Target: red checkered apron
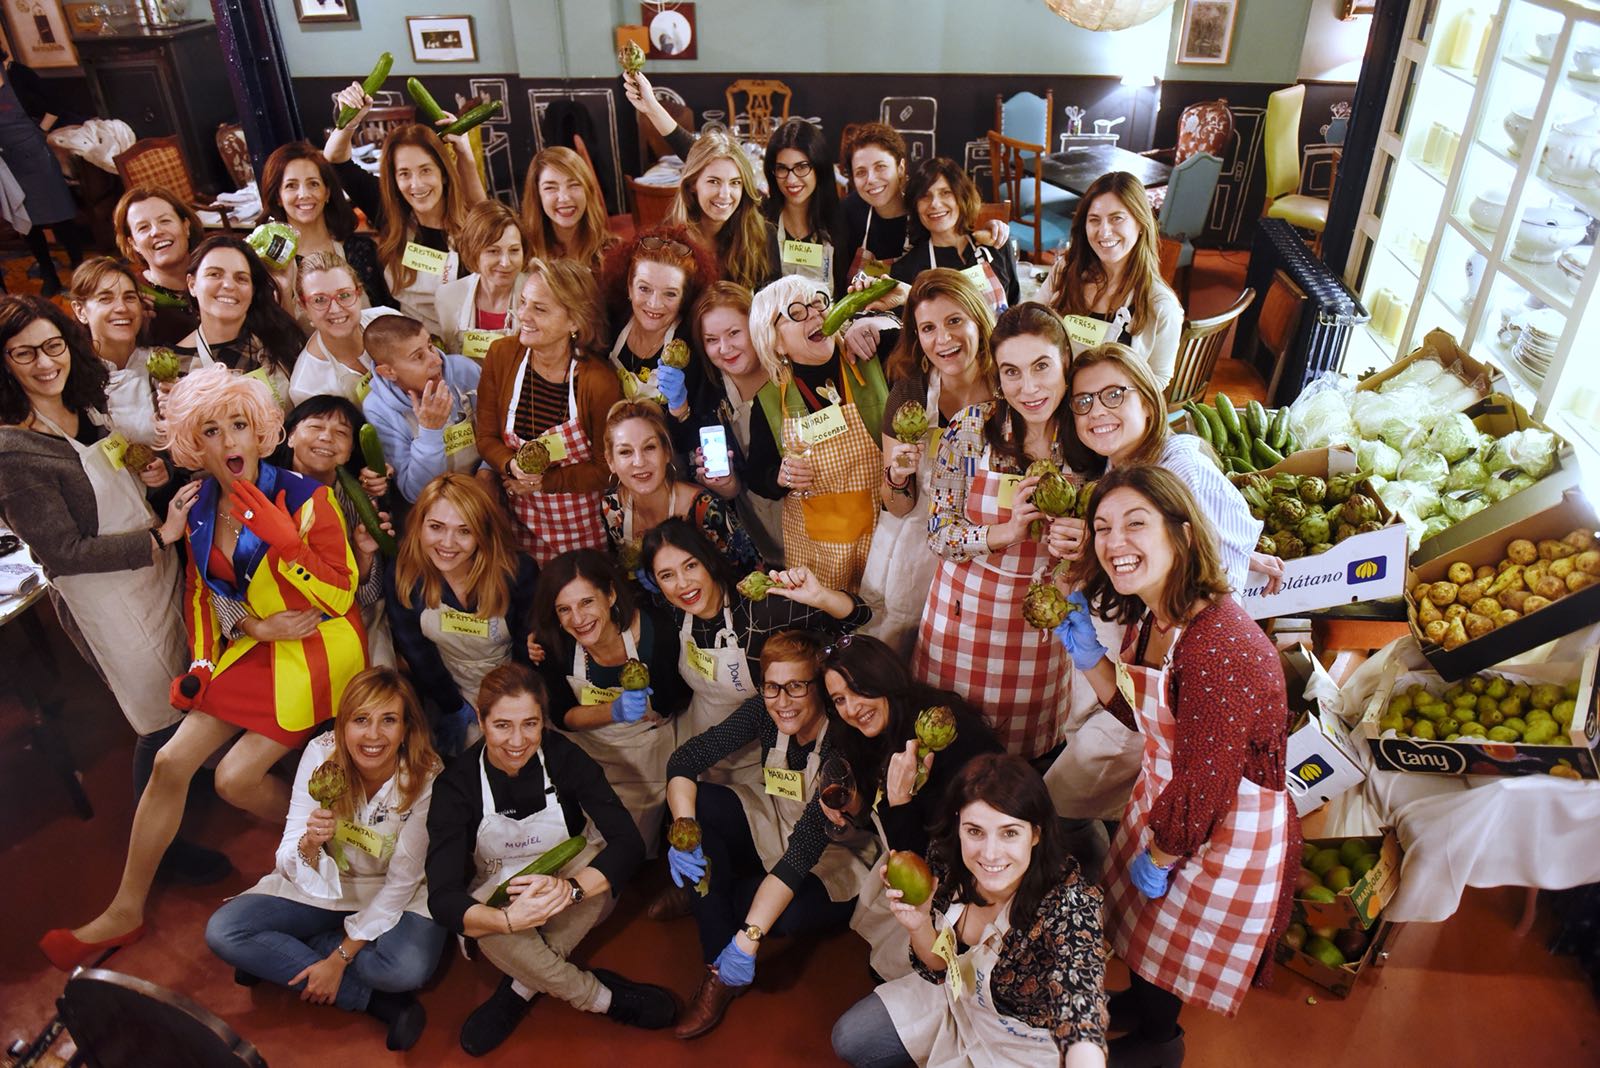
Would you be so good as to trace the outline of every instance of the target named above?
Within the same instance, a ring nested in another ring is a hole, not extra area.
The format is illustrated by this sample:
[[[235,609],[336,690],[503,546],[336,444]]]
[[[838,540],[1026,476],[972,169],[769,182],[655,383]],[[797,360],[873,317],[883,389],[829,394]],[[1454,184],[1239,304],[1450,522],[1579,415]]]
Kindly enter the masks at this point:
[[[973,250],[975,263],[959,270],[976,286],[991,310],[997,317],[1009,307],[1006,291],[992,267],[993,251],[986,247],[980,246],[969,236],[968,240]],[[928,249],[929,268],[938,267],[934,246],[929,242]]]
[[[1176,729],[1168,699],[1166,663],[1159,670],[1129,664],[1118,680],[1135,713],[1145,743],[1141,773],[1112,845],[1105,878],[1105,922],[1113,949],[1133,972],[1183,999],[1232,1017],[1237,1011],[1266,948],[1279,906],[1281,879],[1290,830],[1286,790],[1269,791],[1241,777],[1236,803],[1206,844],[1173,872],[1167,893],[1153,902],[1142,895],[1127,876],[1132,859],[1150,844],[1149,816],[1156,799],[1172,780]]]
[[[932,686],[957,692],[981,709],[1008,752],[1030,758],[1048,752],[1061,740],[1070,708],[1071,666],[1064,649],[1052,633],[1030,626],[1021,615],[1024,595],[1035,574],[1050,562],[1043,543],[1028,540],[997,553],[963,562],[941,560],[918,636],[914,668],[916,678]],[[974,475],[966,496],[966,519],[976,524],[1003,523],[1012,509],[999,503],[1004,476],[987,469],[987,456]]]
[[[520,545],[541,566],[563,552],[581,548],[607,549],[607,540],[601,506],[602,493],[596,492],[571,493],[539,492],[510,498],[510,507],[518,521],[517,532]],[[592,456],[591,446],[579,418],[575,396],[576,364],[573,360],[568,371],[568,419],[540,437],[558,436],[568,455],[551,464],[551,468],[587,462]],[[510,448],[518,450],[525,441],[515,433],[515,419],[530,357],[525,349],[505,415],[503,439]]]

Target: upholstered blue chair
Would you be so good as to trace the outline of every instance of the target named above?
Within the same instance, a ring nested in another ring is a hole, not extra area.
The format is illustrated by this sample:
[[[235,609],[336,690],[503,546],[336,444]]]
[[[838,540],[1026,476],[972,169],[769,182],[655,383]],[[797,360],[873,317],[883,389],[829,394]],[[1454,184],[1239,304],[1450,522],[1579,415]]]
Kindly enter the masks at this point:
[[[1223,163],[1219,157],[1203,151],[1190,155],[1174,168],[1168,182],[1158,218],[1158,227],[1161,238],[1181,244],[1174,267],[1182,274],[1183,282],[1178,295],[1187,302],[1189,269],[1194,259],[1193,238],[1204,232]]]

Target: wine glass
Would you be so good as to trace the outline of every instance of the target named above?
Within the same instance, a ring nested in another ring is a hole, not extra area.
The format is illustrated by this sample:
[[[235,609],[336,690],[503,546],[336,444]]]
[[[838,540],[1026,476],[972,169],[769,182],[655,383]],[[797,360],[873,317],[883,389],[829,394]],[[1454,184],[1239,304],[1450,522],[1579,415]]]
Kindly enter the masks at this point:
[[[825,817],[824,827],[829,838],[836,841],[843,839],[855,830],[852,816],[849,811],[857,797],[857,785],[849,763],[839,756],[835,755],[829,757],[823,764],[818,777],[818,796],[821,803],[842,814],[847,822],[842,826]]]

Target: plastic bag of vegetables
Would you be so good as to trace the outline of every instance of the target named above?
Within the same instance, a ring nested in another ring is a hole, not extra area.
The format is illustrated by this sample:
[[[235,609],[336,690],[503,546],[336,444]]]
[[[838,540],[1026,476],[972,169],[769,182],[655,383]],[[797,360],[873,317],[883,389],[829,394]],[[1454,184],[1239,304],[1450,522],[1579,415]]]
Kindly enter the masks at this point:
[[[1356,447],[1358,469],[1371,472],[1385,479],[1395,478],[1401,459],[1400,452],[1382,440],[1362,440]]]
[[[1489,472],[1481,460],[1474,453],[1451,464],[1449,474],[1444,485],[1445,491],[1473,490],[1481,488],[1489,477]]]
[[[1495,441],[1484,457],[1485,466],[1491,474],[1510,467],[1518,467],[1535,479],[1544,477],[1554,468],[1559,440],[1551,433],[1535,427],[1511,433]]]
[[[1443,486],[1449,475],[1449,466],[1444,457],[1436,452],[1425,448],[1416,448],[1404,455],[1398,468],[1396,475],[1399,480],[1423,483],[1435,488]]]
[[[1440,498],[1437,491],[1427,484],[1403,480],[1396,480],[1387,483],[1377,491],[1381,501],[1389,510],[1402,516],[1422,520],[1441,512]]]
[[[1513,466],[1504,468],[1491,475],[1482,486],[1482,492],[1492,502],[1497,502],[1533,485],[1538,480],[1522,468]]]
[[[1289,423],[1304,450],[1337,445],[1353,445],[1360,438],[1350,415],[1350,405],[1354,387],[1353,381],[1336,372],[1326,372],[1313,382],[1309,383],[1290,407]]]
[[[1459,522],[1488,507],[1492,502],[1486,493],[1477,489],[1466,489],[1445,493],[1440,497],[1441,513],[1453,523]]]
[[[1442,456],[1449,463],[1455,463],[1476,450],[1483,435],[1464,413],[1454,412],[1439,419],[1434,423],[1428,435],[1426,447]]]

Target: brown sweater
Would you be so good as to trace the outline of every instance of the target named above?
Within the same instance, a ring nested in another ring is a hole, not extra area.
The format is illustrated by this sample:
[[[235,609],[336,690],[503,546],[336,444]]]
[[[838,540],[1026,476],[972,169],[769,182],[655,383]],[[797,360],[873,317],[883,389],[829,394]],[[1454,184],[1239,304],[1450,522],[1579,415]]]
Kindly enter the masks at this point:
[[[562,493],[599,492],[609,484],[610,472],[604,458],[603,433],[609,408],[622,398],[620,382],[610,365],[596,358],[580,358],[575,369],[578,414],[592,453],[590,461],[554,467],[545,473],[542,484],[543,492]],[[479,455],[501,473],[514,454],[504,442],[505,415],[515,386],[515,378],[522,361],[523,347],[514,335],[492,343],[484,360],[478,390],[476,422],[476,442]]]

